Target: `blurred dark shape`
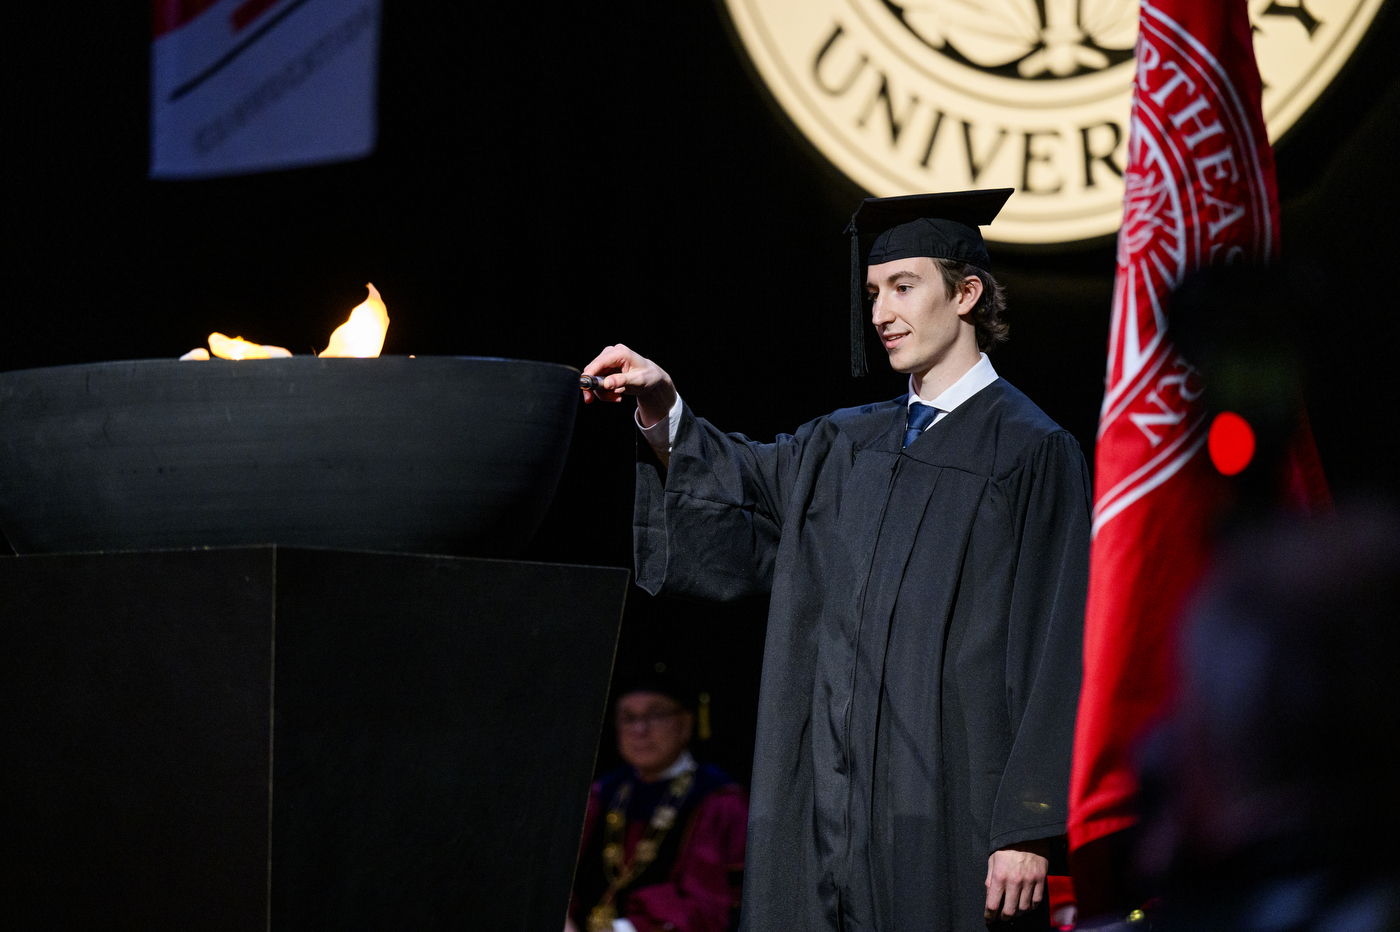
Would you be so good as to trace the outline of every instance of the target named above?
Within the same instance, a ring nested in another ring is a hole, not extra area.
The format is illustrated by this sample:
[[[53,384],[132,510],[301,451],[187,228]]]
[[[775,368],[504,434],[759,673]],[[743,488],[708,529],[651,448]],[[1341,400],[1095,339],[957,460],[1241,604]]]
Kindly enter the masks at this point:
[[[1247,265],[1210,266],[1188,277],[1171,298],[1171,332],[1177,348],[1204,377],[1206,406],[1212,415],[1231,411],[1244,419],[1252,430],[1256,444],[1253,458],[1238,475],[1239,505],[1247,511],[1266,510],[1276,504],[1288,482],[1286,471],[1290,450],[1299,432],[1302,413],[1302,370],[1298,349],[1308,296],[1319,293],[1312,271],[1303,267],[1271,268]]]
[[[1400,789],[1389,754],[1400,728],[1400,532],[1400,516],[1391,506],[1372,503],[1341,508],[1335,515],[1311,519],[1278,519],[1237,535],[1223,550],[1187,617],[1182,642],[1180,690],[1176,709],[1146,747],[1142,775],[1144,818],[1136,843],[1135,867],[1146,887],[1163,893],[1165,924],[1171,928],[1225,930],[1400,929]]]
[[[1314,266],[1301,264],[1268,267],[1246,264],[1208,266],[1188,276],[1170,297],[1171,340],[1196,372],[1182,393],[1198,390],[1211,424],[1207,447],[1214,470],[1221,475],[1222,505],[1212,513],[1211,542],[1273,520],[1284,512],[1300,515],[1328,512],[1332,499],[1303,401],[1303,351],[1323,328],[1314,309],[1325,283]],[[1144,932],[1145,928],[1122,918],[1148,903],[1158,890],[1130,871],[1141,828],[1134,826],[1096,838],[1072,853],[1080,914],[1093,920],[1095,928],[1118,925]],[[1140,922],[1152,923],[1151,909]],[[1159,560],[1173,557],[1162,549]],[[1144,805],[1150,788],[1143,785]]]

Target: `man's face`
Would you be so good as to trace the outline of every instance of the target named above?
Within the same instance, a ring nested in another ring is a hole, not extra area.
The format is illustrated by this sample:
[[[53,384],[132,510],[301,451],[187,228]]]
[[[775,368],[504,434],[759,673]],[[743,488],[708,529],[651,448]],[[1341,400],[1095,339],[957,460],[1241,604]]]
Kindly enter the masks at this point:
[[[618,747],[622,758],[645,778],[651,779],[672,765],[690,742],[693,723],[692,716],[674,700],[659,693],[640,691],[626,694],[618,700],[616,711]]]
[[[956,343],[976,338],[968,315],[981,295],[981,281],[974,277],[965,281],[950,299],[940,269],[932,258],[917,257],[897,260],[870,266],[867,275],[867,295],[872,301],[872,320],[880,335],[892,366],[898,372],[912,374],[921,379],[948,356]]]

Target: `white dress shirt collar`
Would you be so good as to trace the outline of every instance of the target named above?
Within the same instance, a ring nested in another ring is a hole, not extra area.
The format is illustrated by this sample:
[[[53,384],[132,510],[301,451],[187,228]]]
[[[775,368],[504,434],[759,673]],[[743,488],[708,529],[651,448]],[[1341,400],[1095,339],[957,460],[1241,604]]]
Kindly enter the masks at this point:
[[[986,354],[981,352],[979,361],[953,384],[933,399],[924,399],[916,393],[912,375],[910,378],[908,404],[921,403],[932,406],[941,412],[940,417],[954,409],[997,380],[998,376]]]
[[[658,776],[657,781],[672,779],[684,773],[692,772],[699,768],[689,749],[684,749],[674,764]]]

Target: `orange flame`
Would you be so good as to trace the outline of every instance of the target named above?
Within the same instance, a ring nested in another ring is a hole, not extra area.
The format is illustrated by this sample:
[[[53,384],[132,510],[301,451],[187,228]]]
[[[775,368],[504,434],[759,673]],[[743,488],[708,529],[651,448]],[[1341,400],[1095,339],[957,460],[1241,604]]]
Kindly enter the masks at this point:
[[[349,357],[370,358],[379,356],[386,336],[389,320],[384,302],[373,284],[367,284],[369,295],[366,300],[352,310],[349,319],[332,333],[328,347],[318,355],[324,357]],[[287,349],[277,346],[256,344],[239,337],[230,338],[216,331],[208,336],[209,350],[197,348],[181,356],[181,360],[209,360],[211,353],[219,358],[235,360],[288,357],[292,355]]]
[[[318,356],[324,357],[351,357],[370,358],[380,356],[389,323],[386,307],[375,287],[370,282],[367,286],[369,293],[367,299],[352,310],[349,319],[332,333],[329,344]]]
[[[240,337],[229,338],[221,333],[216,332],[210,334],[208,339],[210,350],[215,357],[232,360],[255,359],[292,356],[289,351],[281,347],[252,343]]]

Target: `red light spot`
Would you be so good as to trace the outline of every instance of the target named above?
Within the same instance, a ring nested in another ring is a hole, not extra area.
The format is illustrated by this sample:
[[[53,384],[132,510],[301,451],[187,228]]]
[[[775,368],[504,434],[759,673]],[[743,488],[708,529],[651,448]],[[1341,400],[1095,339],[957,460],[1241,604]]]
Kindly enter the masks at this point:
[[[1238,474],[1248,466],[1254,454],[1256,443],[1253,430],[1244,418],[1232,412],[1226,411],[1217,415],[1213,421],[1208,436],[1208,448],[1212,462],[1221,474],[1231,476]]]

